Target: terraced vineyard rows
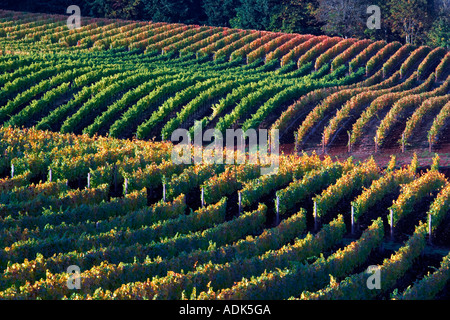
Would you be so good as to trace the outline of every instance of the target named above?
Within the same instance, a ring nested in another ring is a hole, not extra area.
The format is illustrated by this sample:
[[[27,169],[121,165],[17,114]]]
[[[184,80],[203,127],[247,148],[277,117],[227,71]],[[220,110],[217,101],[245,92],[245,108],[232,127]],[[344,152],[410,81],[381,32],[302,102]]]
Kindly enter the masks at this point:
[[[174,129],[182,127],[193,130],[194,120],[200,120],[205,129],[214,127],[222,132],[229,128],[264,128],[279,129],[282,143],[296,143],[297,149],[326,150],[345,147],[351,151],[387,148],[439,148],[447,141],[442,133],[449,123],[442,104],[437,107],[419,110],[426,99],[446,97],[449,93],[449,53],[441,48],[417,47],[379,41],[348,39],[333,37],[291,34],[190,25],[83,18],[81,29],[69,30],[64,28],[64,16],[0,11],[2,30],[0,40],[2,51],[24,53],[4,56],[0,59],[2,93],[0,97],[0,120],[7,126],[33,126],[54,131],[108,135],[112,137],[169,140]],[[411,131],[425,132],[419,139],[410,140]],[[404,126],[406,119],[414,115],[415,121]],[[34,85],[22,86],[26,82]]]
[[[394,156],[386,169],[379,168],[372,158],[363,163],[333,161],[329,156],[323,159],[316,155],[281,156],[279,173],[260,177],[258,165],[173,165],[170,159],[172,144],[168,143],[123,140],[54,133],[32,129],[5,128],[0,129],[1,153],[1,251],[0,298],[85,299],[132,299],[136,298],[177,299],[185,298],[216,299],[246,298],[259,299],[343,297],[344,293],[356,298],[413,298],[417,295],[414,284],[405,279],[420,279],[425,282],[436,276],[444,279],[427,295],[421,291],[421,297],[432,298],[445,295],[446,269],[440,269],[425,277],[427,269],[413,268],[412,262],[422,261],[431,266],[446,265],[450,246],[448,235],[449,220],[450,183],[440,170],[438,157],[431,168],[420,170],[415,159],[406,167],[398,168]],[[368,275],[362,271],[371,265],[379,265],[383,272],[383,290],[367,291],[365,286]],[[69,276],[66,270],[71,264],[81,268],[81,289],[74,291],[66,286]],[[391,236],[390,209],[394,211],[394,231]],[[242,209],[239,214],[237,198],[239,192],[242,196]],[[202,189],[207,190],[204,204],[200,201]],[[401,264],[401,275],[394,268],[393,263]]]
[[[417,299],[449,299],[450,187],[448,171],[436,153],[431,165],[420,164],[416,154],[407,165],[398,165],[395,156],[383,167],[372,156],[363,161],[335,159],[325,153],[336,150],[342,154],[406,149],[441,150],[448,142],[450,79],[450,53],[444,49],[365,40],[155,22],[84,18],[80,29],[69,30],[66,25],[67,16],[0,11],[0,299]],[[198,120],[204,129],[278,129],[281,144],[295,144],[297,153],[280,155],[276,174],[262,174],[262,164],[178,164],[173,160],[171,135],[181,127],[193,134]],[[382,289],[370,290],[367,286],[368,268],[376,265],[382,274]],[[71,280],[70,265],[80,268],[80,288],[75,290],[66,284]]]

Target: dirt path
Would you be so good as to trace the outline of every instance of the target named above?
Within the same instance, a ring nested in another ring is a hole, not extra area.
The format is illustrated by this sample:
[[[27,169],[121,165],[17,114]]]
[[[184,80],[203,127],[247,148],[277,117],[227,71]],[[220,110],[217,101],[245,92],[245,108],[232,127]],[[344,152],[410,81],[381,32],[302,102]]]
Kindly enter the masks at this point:
[[[427,167],[431,166],[433,158],[436,153],[440,155],[440,165],[445,172],[446,167],[450,171],[450,142],[440,145],[438,150],[434,150],[430,153],[427,148],[423,148],[407,149],[403,154],[399,147],[391,148],[386,148],[376,153],[372,150],[365,150],[360,148],[356,151],[351,153],[347,152],[347,148],[331,148],[326,151],[326,154],[332,157],[342,161],[351,156],[357,161],[363,161],[373,156],[378,165],[382,167],[386,167],[390,160],[392,155],[396,155],[396,160],[397,166],[402,166],[410,164],[414,153],[416,153],[421,167]],[[294,154],[294,144],[285,144],[280,146],[280,153],[289,154]],[[322,156],[324,155],[320,148],[308,148],[310,149],[299,150],[310,154],[314,151],[318,154]]]

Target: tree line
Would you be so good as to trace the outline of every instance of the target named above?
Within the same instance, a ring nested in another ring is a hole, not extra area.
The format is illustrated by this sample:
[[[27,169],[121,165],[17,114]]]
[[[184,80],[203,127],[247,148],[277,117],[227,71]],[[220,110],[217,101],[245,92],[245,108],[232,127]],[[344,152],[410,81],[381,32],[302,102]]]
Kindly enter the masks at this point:
[[[375,40],[400,41],[417,45],[443,46],[450,49],[450,0],[199,0],[44,0],[2,0],[0,7],[13,10],[64,14],[69,5],[75,4],[79,6],[83,16],[157,21],[174,23],[197,24],[306,34],[326,34],[332,36],[367,38]],[[368,28],[367,23],[368,19],[377,19],[366,8],[375,5],[380,9],[380,23],[377,29]]]

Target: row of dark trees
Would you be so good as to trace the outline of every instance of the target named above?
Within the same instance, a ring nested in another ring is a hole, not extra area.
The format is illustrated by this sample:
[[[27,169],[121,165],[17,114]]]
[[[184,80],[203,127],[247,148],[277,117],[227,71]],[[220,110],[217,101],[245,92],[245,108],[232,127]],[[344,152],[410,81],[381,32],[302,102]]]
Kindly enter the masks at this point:
[[[63,13],[68,6],[74,4],[80,6],[83,15],[101,17],[174,22],[264,30],[287,32],[336,35],[344,37],[353,37],[392,40],[401,40],[408,43],[450,47],[450,0],[21,0],[1,0],[0,7],[14,10],[38,12]],[[367,20],[376,18],[366,9],[374,4],[381,9],[379,30],[367,28]]]

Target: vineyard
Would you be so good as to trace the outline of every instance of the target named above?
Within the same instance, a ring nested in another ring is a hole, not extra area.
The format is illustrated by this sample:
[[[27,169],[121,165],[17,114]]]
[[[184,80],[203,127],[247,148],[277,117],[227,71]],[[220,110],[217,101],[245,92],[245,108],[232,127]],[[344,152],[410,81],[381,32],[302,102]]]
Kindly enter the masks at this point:
[[[450,189],[447,150],[449,146],[450,102],[450,53],[444,49],[378,41],[177,24],[82,17],[80,29],[68,30],[66,16],[0,10],[0,299],[234,299],[265,300],[288,299],[450,299]],[[279,171],[271,175],[261,175],[262,164],[177,164],[173,162],[171,136],[179,127],[193,132],[197,120],[204,129],[278,129],[281,145],[292,145],[295,152],[279,155]],[[386,166],[376,162],[372,154],[401,154],[409,150],[429,155],[429,162],[420,161],[416,154],[405,164],[392,155]],[[367,288],[370,267],[376,265],[381,275],[380,289]],[[75,290],[68,286],[70,265],[80,268],[80,288]],[[330,156],[336,153],[346,155],[344,160]],[[351,156],[365,153],[364,161]]]
[[[230,128],[279,129],[282,144],[295,144],[297,150],[330,150],[359,151],[421,149],[438,151],[450,143],[443,133],[449,122],[449,76],[450,54],[443,48],[415,47],[398,43],[319,36],[291,34],[190,25],[83,18],[81,29],[68,30],[65,16],[0,11],[0,47],[6,55],[1,56],[0,122],[6,126],[29,127],[66,133],[107,135],[111,137],[168,140],[175,129],[182,128],[193,130],[194,122],[200,120],[203,128],[224,131]]]
[[[1,251],[0,298],[5,299],[183,299],[222,299],[355,298],[432,299],[441,296],[450,275],[448,270],[450,183],[441,170],[438,156],[429,168],[420,167],[416,157],[409,165],[400,167],[393,156],[387,168],[380,168],[372,158],[363,163],[333,161],[330,157],[321,158],[317,155],[281,156],[279,173],[260,176],[258,166],[242,165],[175,165],[170,161],[171,143],[120,140],[111,138],[91,138],[86,135],[63,134],[40,130],[1,128],[1,159]],[[383,274],[381,290],[367,290],[365,269],[370,265],[379,265]],[[81,288],[75,292],[66,286],[69,275],[66,271],[70,265],[80,266]],[[418,290],[426,284],[427,291]]]

